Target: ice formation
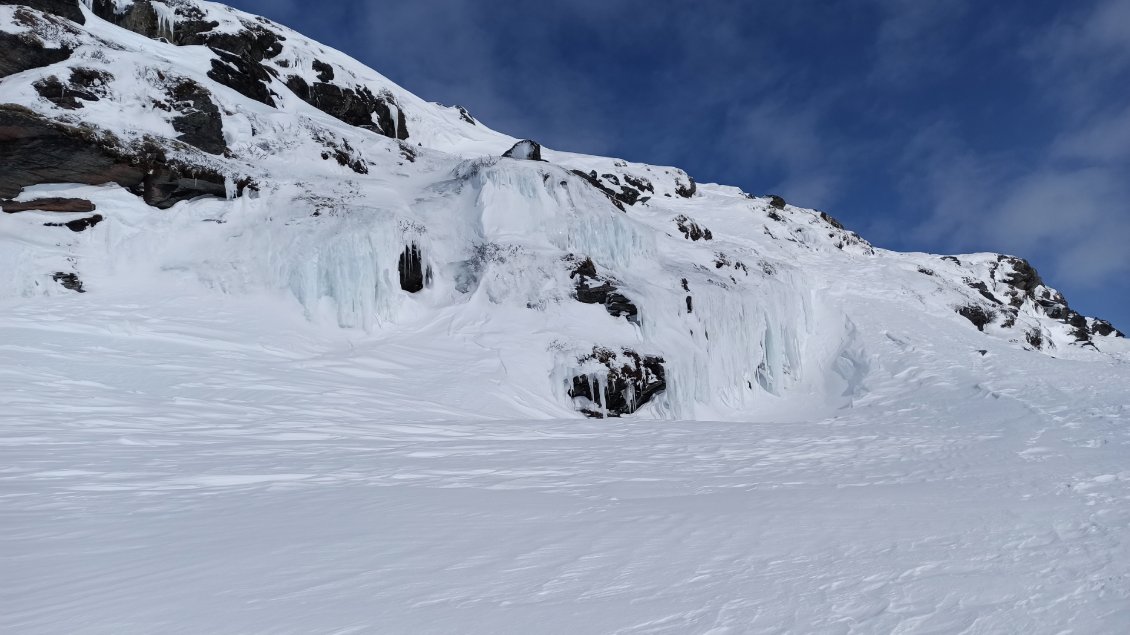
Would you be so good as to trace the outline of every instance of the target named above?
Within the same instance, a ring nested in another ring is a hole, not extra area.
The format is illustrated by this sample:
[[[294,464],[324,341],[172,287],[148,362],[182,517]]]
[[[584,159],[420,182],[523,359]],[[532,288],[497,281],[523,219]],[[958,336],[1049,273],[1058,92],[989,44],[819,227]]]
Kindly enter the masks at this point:
[[[423,324],[444,323],[450,336],[474,343],[515,371],[492,390],[542,395],[567,411],[606,412],[610,398],[638,416],[729,419],[798,417],[835,411],[863,398],[878,366],[861,333],[886,328],[877,310],[928,315],[956,330],[980,329],[987,342],[1062,356],[1116,356],[1126,349],[1113,326],[1077,314],[1021,260],[989,253],[944,258],[876,249],[828,215],[695,180],[679,169],[559,152],[494,132],[459,109],[426,103],[366,67],[282,27],[210,2],[85,2],[85,27],[60,30],[47,18],[14,19],[6,7],[4,30],[36,30],[46,43],[65,41],[75,52],[66,59],[0,79],[5,99],[67,134],[100,139],[99,151],[142,163],[155,152],[172,166],[157,184],[149,174],[111,179],[76,172],[83,185],[25,181],[8,194],[20,202],[62,195],[92,202],[102,219],[81,233],[62,237],[48,219],[83,222],[79,215],[25,211],[1,219],[4,297],[60,296],[59,274],[82,280],[85,301],[121,288],[123,279],[153,283],[169,277],[198,288],[205,304],[226,295],[271,294],[292,299],[311,321],[381,337]],[[158,29],[144,42],[105,19],[149,7]],[[601,303],[578,298],[574,268],[583,261],[600,274]],[[642,388],[661,385],[623,364],[624,355],[663,360],[662,391]],[[32,87],[50,78],[71,101]],[[242,62],[231,56],[232,41],[254,47]],[[620,361],[593,362],[593,350],[616,351]],[[170,210],[158,213],[129,191]],[[609,385],[618,382],[624,395],[608,395]]]

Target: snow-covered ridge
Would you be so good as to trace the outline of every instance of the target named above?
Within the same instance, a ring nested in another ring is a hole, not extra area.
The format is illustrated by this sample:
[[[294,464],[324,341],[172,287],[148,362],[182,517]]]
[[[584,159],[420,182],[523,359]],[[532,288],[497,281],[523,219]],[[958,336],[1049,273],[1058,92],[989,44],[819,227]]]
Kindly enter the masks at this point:
[[[798,418],[851,406],[910,363],[879,357],[879,334],[922,328],[947,345],[989,353],[1003,347],[1116,364],[1129,349],[1111,324],[1079,315],[1021,259],[993,254],[946,256],[896,253],[875,248],[829,215],[724,186],[697,183],[682,170],[554,151],[492,131],[463,109],[425,102],[357,61],[260,17],[198,0],[29,0],[0,7],[0,36],[15,52],[0,68],[0,198],[7,214],[0,216],[0,297],[12,302],[141,302],[174,281],[179,293],[197,294],[203,307],[231,296],[271,295],[316,323],[361,330],[372,338],[447,337],[498,362],[503,374],[464,379],[484,391],[537,400],[545,414],[624,415],[689,418]],[[529,411],[500,409],[497,416],[530,416]]]

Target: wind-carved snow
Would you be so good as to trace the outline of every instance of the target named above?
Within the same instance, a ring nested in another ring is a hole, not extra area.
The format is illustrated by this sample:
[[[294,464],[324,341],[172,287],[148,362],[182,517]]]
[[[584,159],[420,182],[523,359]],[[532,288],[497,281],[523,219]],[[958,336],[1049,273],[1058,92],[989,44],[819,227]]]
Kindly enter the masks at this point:
[[[163,289],[162,302],[139,305],[134,295],[103,289],[99,300],[7,301],[0,330],[3,472],[6,519],[0,554],[1,630],[15,632],[205,631],[246,633],[277,625],[304,631],[529,632],[545,630],[650,633],[782,631],[905,632],[1118,632],[1130,617],[1130,475],[1126,365],[1057,359],[1002,345],[985,358],[967,346],[986,337],[977,332],[940,343],[908,319],[885,319],[887,333],[859,324],[858,341],[878,355],[865,398],[831,418],[789,423],[546,420],[521,416],[524,408],[568,416],[533,393],[498,391],[499,367],[476,342],[452,336],[449,322],[386,330],[378,338],[309,322],[283,298],[259,295],[201,296],[186,279]]]

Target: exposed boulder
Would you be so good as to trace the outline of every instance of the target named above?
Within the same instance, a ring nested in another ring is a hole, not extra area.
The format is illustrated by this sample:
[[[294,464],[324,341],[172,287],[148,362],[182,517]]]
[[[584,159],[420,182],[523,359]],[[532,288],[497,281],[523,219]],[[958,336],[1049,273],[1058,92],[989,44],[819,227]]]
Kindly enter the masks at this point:
[[[542,161],[542,148],[540,144],[531,140],[522,140],[517,143],[502,155],[504,158],[508,158],[521,160]]]
[[[78,24],[85,24],[85,17],[80,9],[79,0],[0,0],[0,5],[21,5],[25,6],[68,19]]]
[[[603,305],[608,313],[614,317],[624,317],[630,322],[639,324],[639,312],[636,306],[629,298],[618,292],[617,288],[609,278],[598,275],[595,265],[591,259],[587,258],[578,263],[574,260],[575,265],[570,275],[571,279],[575,280],[575,298],[582,303]]]
[[[593,352],[578,359],[579,365],[600,368],[574,376],[571,380],[568,394],[572,398],[583,401],[581,412],[591,418],[618,417],[633,413],[666,388],[664,358],[656,356],[645,356],[624,348],[618,353],[609,349],[596,347]]]
[[[774,208],[779,210],[783,210],[786,206],[786,201],[781,197],[777,195],[769,195],[769,205]]]

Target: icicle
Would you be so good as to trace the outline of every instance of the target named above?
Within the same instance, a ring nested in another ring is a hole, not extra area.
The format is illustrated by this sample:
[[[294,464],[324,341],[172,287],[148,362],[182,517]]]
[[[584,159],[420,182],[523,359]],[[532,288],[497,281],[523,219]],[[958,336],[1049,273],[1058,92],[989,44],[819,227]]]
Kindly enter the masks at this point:
[[[176,12],[174,8],[159,2],[153,2],[151,5],[156,15],[158,23],[158,35],[161,36],[168,34],[169,41],[175,41],[175,36]]]

